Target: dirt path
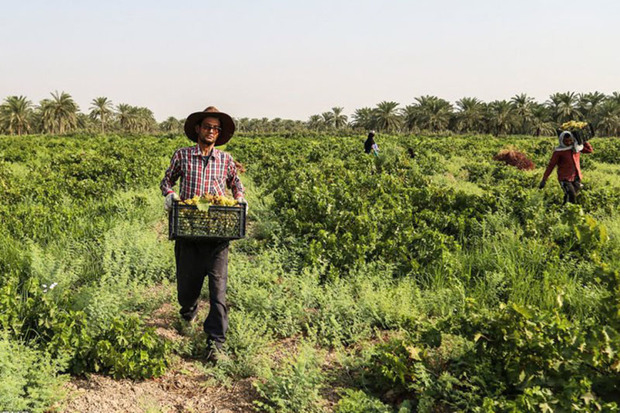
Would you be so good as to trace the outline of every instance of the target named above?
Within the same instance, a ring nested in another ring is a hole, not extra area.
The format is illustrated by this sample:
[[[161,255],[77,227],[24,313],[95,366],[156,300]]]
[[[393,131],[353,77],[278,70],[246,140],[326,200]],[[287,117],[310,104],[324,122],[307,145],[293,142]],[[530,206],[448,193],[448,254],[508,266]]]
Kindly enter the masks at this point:
[[[220,385],[212,378],[208,376],[208,369],[201,360],[185,359],[175,356],[166,374],[158,378],[144,381],[118,380],[105,376],[93,374],[86,378],[73,378],[65,387],[69,393],[62,412],[91,413],[109,413],[114,412],[137,413],[210,412],[208,413],[245,412],[253,411],[252,401],[257,396],[250,379],[235,381],[227,386]],[[172,341],[184,339],[173,326],[175,311],[172,305],[166,303],[155,312],[149,324],[155,327],[158,334]]]
[[[160,378],[141,382],[134,382],[130,380],[115,380],[109,377],[92,374],[89,379],[74,379],[66,386],[69,391],[68,402],[62,411],[69,412],[99,412],[103,413],[118,412],[136,413],[175,412],[247,412],[253,410],[251,401],[253,397],[254,391],[249,380],[239,381],[227,388],[218,386],[208,379],[193,363],[182,360],[170,368],[168,372]]]

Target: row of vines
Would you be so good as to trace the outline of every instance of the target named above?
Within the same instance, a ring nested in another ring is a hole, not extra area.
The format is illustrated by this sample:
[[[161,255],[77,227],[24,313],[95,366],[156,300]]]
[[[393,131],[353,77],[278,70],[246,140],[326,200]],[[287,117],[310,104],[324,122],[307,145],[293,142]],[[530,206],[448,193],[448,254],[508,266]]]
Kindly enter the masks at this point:
[[[414,137],[383,137],[379,158],[362,153],[362,139],[264,140],[258,145],[251,141],[236,140],[232,149],[246,162],[253,178],[272,200],[272,212],[278,225],[269,229],[272,240],[294,251],[302,266],[320,269],[325,284],[353,281],[369,263],[383,263],[391,269],[386,274],[395,285],[414,284],[422,298],[401,305],[408,307],[402,319],[387,321],[380,316],[366,319],[377,331],[398,331],[397,337],[373,348],[375,353],[361,369],[368,382],[361,390],[395,406],[408,406],[417,411],[571,411],[616,410],[620,391],[620,248],[618,216],[620,205],[620,141],[600,139],[594,141],[595,154],[581,156],[586,186],[577,205],[563,205],[559,184],[541,191],[537,187],[555,144],[553,139],[471,137],[461,138],[430,138]],[[528,172],[492,159],[502,149],[522,151],[538,168]],[[397,289],[389,299],[399,300]]]
[[[379,157],[363,154],[363,137],[237,136],[225,148],[245,166],[250,206],[250,237],[233,243],[230,266],[231,329],[227,346],[232,360],[209,371],[217,378],[253,378],[258,397],[255,404],[260,411],[406,412],[411,411],[618,411],[620,388],[620,142],[614,139],[594,138],[594,154],[581,157],[586,186],[577,205],[563,206],[559,185],[537,188],[555,140],[530,138],[379,136]],[[172,356],[196,356],[203,336],[192,336],[182,346],[159,337],[144,321],[162,303],[156,287],[175,281],[172,244],[165,239],[166,220],[157,186],[174,150],[189,143],[186,138],[95,136],[53,137],[0,137],[0,383],[0,409],[44,411],[61,402],[58,391],[66,374],[104,373],[118,378],[147,379],[165,374]],[[537,167],[526,172],[492,159],[502,148],[522,151]],[[299,343],[298,352],[283,360],[272,358],[269,349],[291,339]]]

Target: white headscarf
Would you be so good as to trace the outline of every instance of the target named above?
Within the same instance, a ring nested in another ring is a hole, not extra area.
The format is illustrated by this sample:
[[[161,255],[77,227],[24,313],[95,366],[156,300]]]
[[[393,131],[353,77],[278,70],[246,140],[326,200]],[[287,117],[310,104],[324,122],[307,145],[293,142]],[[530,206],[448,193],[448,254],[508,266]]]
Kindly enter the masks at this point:
[[[558,136],[559,142],[559,146],[555,148],[555,151],[561,151],[572,150],[575,152],[581,152],[583,148],[583,145],[580,145],[575,138],[573,134],[569,131],[564,131]],[[569,146],[565,145],[563,141],[566,136],[568,136],[572,138],[573,142],[573,144]]]

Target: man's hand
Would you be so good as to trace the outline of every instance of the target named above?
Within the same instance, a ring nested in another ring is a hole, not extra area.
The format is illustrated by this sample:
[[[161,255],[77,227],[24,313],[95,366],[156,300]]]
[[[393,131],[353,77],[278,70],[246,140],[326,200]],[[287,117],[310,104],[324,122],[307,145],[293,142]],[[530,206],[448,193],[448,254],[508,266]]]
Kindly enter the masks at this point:
[[[543,189],[545,187],[546,183],[546,181],[544,180],[542,180],[539,185],[539,189]]]
[[[175,200],[179,201],[180,199],[180,197],[174,192],[170,192],[165,198],[164,208],[167,212],[168,211],[172,208],[173,200]]]
[[[245,213],[247,217],[248,211],[248,205],[247,200],[243,197],[242,197],[238,199],[238,204],[243,206],[245,209]]]

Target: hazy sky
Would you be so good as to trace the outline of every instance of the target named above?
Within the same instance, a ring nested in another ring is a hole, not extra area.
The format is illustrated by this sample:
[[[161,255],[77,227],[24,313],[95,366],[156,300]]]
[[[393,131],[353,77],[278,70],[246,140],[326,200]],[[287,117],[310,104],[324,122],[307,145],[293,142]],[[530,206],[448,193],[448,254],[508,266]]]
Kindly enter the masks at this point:
[[[56,90],[71,93],[83,112],[88,112],[93,98],[106,95],[115,104],[124,103],[151,108],[159,122],[170,116],[182,118],[211,104],[235,117],[277,117],[303,120],[339,105],[348,116],[356,109],[389,100],[405,106],[421,95],[436,95],[452,102],[470,95],[484,100],[509,99],[517,93],[526,93],[542,103],[553,93],[566,91],[611,93],[620,90],[620,2],[615,0],[427,1],[310,0],[198,1],[128,0],[66,1],[0,0],[0,100],[12,95],[25,95],[36,104]]]

